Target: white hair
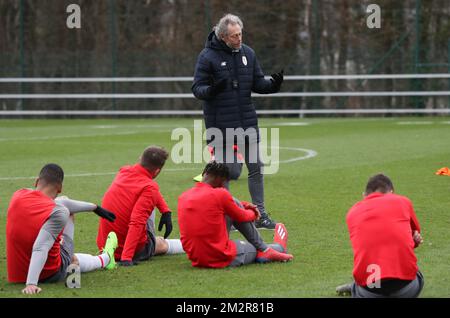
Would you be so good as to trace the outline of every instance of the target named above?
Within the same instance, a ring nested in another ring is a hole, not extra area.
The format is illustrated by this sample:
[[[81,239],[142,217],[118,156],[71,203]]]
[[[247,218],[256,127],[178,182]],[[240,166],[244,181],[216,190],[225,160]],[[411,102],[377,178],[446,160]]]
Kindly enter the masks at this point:
[[[227,14],[222,17],[214,28],[215,34],[218,39],[221,39],[222,37],[227,35],[228,31],[228,25],[233,25],[238,24],[243,30],[243,23],[241,19],[237,16],[232,14]]]

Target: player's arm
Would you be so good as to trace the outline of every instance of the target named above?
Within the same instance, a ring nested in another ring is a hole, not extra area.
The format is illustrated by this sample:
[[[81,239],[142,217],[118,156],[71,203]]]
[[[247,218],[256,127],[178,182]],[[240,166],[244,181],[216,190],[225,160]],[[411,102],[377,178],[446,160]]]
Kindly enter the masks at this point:
[[[29,267],[27,277],[26,286],[22,291],[23,293],[30,294],[39,293],[41,290],[38,286],[39,277],[46,262],[48,257],[48,253],[57,238],[67,223],[70,213],[67,208],[57,204],[51,214],[49,218],[42,227],[34,243]]]
[[[202,52],[198,57],[195,69],[194,76],[194,80],[191,89],[195,97],[201,100],[206,100],[212,98],[211,93],[211,80],[213,75],[210,64]]]
[[[253,72],[253,82],[252,91],[261,94],[267,94],[276,93],[279,89],[280,88],[274,86],[272,81],[268,79],[265,79],[263,71],[255,55],[254,59]]]
[[[256,220],[259,220],[261,216],[261,214],[257,206],[252,203],[244,201],[242,201],[240,202],[244,209],[253,211],[254,212],[256,216]]]
[[[220,194],[220,200],[224,209],[225,213],[233,220],[240,222],[250,222],[254,221],[257,217],[257,213],[252,210],[243,209],[238,206],[229,192],[225,190],[219,192]]]
[[[411,228],[413,235],[413,239],[416,247],[423,243],[423,239],[421,235],[421,230],[420,225],[414,210],[412,203],[409,200],[408,202],[410,213],[410,222]]]
[[[66,196],[60,196],[55,199],[55,202],[66,207],[69,211],[72,214],[87,211],[92,211],[99,216],[108,220],[109,221],[114,222],[115,218],[116,218],[115,214],[107,210],[96,204],[88,202],[70,199]]]
[[[156,183],[154,184],[155,188],[153,190],[153,195],[156,206],[161,213],[162,214],[160,220],[158,227],[158,231],[160,231],[164,228],[162,227],[165,226],[165,229],[164,238],[167,238],[171,233],[173,228],[172,224],[171,213],[170,209],[161,193],[160,193],[158,185]]]
[[[67,208],[71,214],[86,211],[92,211],[97,208],[97,205],[93,203],[82,201],[81,201],[70,199],[66,196],[60,196],[55,199],[55,202]]]
[[[130,218],[130,222],[128,227],[128,231],[123,250],[121,257],[121,261],[132,261],[136,251],[136,248],[140,240],[142,235],[145,235],[146,224],[149,217],[154,208],[155,204],[153,200],[153,194],[150,187],[146,187],[142,192],[139,198],[135,204],[132,211]]]
[[[160,212],[163,213],[170,212],[170,209],[164,198],[159,189],[159,186],[155,183],[154,183],[152,191],[153,195],[153,201]]]

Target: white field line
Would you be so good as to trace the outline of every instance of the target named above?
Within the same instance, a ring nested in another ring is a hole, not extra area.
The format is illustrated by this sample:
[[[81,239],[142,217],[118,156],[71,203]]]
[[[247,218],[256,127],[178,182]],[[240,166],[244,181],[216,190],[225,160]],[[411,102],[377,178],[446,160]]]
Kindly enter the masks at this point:
[[[434,124],[434,122],[432,121],[404,121],[402,122],[397,122],[398,125],[427,125]]]
[[[297,151],[306,153],[306,155],[301,156],[279,161],[279,163],[291,163],[297,161],[309,159],[314,157],[318,155],[316,151],[308,149],[289,147],[276,147],[279,149]],[[88,173],[69,174],[64,177],[86,177],[99,176],[116,175],[117,171],[113,172]],[[36,178],[36,176],[31,176],[29,177],[0,177],[0,181],[28,180],[32,180]],[[165,168],[164,171],[169,172],[187,171],[191,171],[196,170],[200,172],[201,168],[196,168]]]
[[[439,124],[450,124],[450,121],[400,121],[396,123],[399,125],[422,125]]]
[[[113,175],[117,174],[118,170],[114,172],[108,172],[92,173],[88,173],[70,174],[64,176],[66,177],[83,177],[102,176]],[[0,177],[0,181],[4,181],[23,180],[36,179],[37,177],[38,176],[34,176],[30,177]],[[167,172],[187,171],[190,170],[200,170],[197,168],[165,168],[164,171]]]
[[[93,137],[99,137],[128,135],[132,135],[140,132],[132,131],[128,131],[130,132],[122,132],[107,134],[96,134],[76,135],[54,136],[27,137],[11,138],[0,138],[0,142],[3,141],[26,141],[45,140],[64,139],[68,138],[72,138]]]
[[[279,161],[278,163],[289,163],[295,162],[297,161],[309,159],[314,157],[318,155],[319,154],[315,151],[310,149],[299,148],[291,147],[274,147],[272,148],[277,148],[281,150],[289,150],[294,151],[303,152],[307,153],[305,155]],[[277,163],[276,161],[271,162],[273,163]]]
[[[276,123],[270,126],[270,127],[285,126],[307,126],[311,125],[311,123],[305,122],[279,122],[281,123]]]

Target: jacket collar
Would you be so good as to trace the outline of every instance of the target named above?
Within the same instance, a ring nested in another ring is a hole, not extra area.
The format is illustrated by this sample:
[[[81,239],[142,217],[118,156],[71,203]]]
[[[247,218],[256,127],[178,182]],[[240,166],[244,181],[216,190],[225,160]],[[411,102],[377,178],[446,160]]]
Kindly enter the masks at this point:
[[[153,175],[146,169],[140,164],[138,163],[133,166],[135,170],[139,172],[141,174],[146,176],[151,179],[153,179]]]
[[[210,184],[202,182],[197,182],[195,186],[198,188],[213,188]]]
[[[212,49],[226,51],[224,52],[230,53],[239,52],[240,50],[241,49],[237,50],[233,49],[227,46],[226,43],[221,40],[217,38],[214,31],[212,31],[208,36],[205,46],[206,48],[210,48]]]
[[[389,194],[391,193],[383,193],[379,192],[376,192],[372,193],[368,195],[363,199],[365,200],[369,200],[371,199],[381,197]]]

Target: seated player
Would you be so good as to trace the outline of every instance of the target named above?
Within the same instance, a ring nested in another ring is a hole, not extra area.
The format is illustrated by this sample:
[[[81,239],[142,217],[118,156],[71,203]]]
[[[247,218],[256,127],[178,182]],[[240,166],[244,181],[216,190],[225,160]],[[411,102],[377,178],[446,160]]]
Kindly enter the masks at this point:
[[[229,181],[229,168],[224,164],[212,161],[206,165],[202,174],[204,178],[192,188],[186,191],[178,199],[178,217],[180,229],[180,238],[187,255],[193,266],[200,267],[222,268],[229,266],[238,266],[256,262],[289,261],[294,257],[287,253],[287,231],[283,224],[277,223],[275,231],[274,244],[267,245],[262,239],[253,222],[258,219],[260,215],[256,206],[250,203],[244,202],[240,203],[235,201],[229,192],[224,187],[225,182]],[[229,231],[232,224],[247,240],[247,242],[238,240],[233,241],[229,239]]]
[[[114,231],[118,238],[118,247],[115,252],[115,257],[123,267],[135,265],[140,261],[148,260],[155,255],[184,253],[180,240],[174,239],[167,239],[172,230],[171,212],[159,190],[159,186],[154,180],[160,173],[168,157],[168,153],[162,148],[152,146],[146,148],[137,164],[130,166],[125,166],[121,168],[103,198],[102,206],[115,213],[117,218],[114,223],[102,219],[99,224],[97,240],[98,248],[102,249],[105,244],[109,232]],[[165,225],[165,232],[164,237],[156,237],[155,230],[155,207],[162,213],[158,228],[160,232]]]
[[[349,211],[346,218],[354,255],[354,264],[353,275],[355,280],[353,284],[344,285],[337,288],[338,293],[348,292],[355,298],[377,298],[381,297],[400,298],[411,298],[418,297],[424,285],[424,278],[417,265],[417,259],[413,250],[423,242],[420,232],[420,226],[414,211],[411,201],[406,197],[394,194],[394,187],[390,179],[386,175],[379,174],[370,178],[367,184],[363,200],[355,204]]]
[[[86,272],[101,268],[113,269],[115,267],[114,252],[117,245],[117,240],[114,233],[110,233],[102,254],[97,256],[85,254],[74,254],[74,245],[73,241],[74,235],[74,213],[85,211],[92,211],[103,218],[114,221],[114,214],[92,203],[71,200],[66,197],[56,198],[62,190],[64,171],[56,164],[47,164],[41,170],[35,185],[36,189],[22,189],[15,192],[8,207],[6,227],[8,281],[14,283],[26,283],[26,287],[21,291],[26,294],[36,294],[42,290],[37,283],[56,282],[65,279],[67,267],[72,263],[79,264],[81,272]]]

